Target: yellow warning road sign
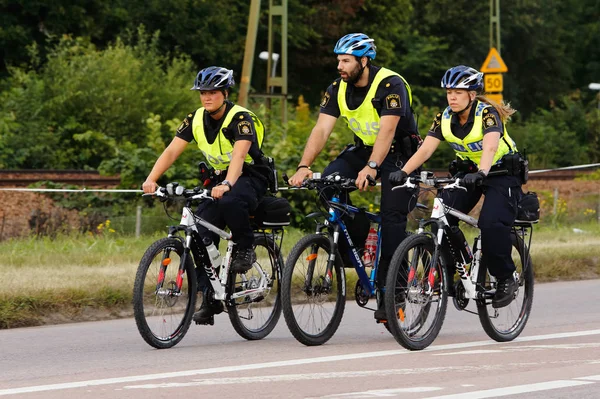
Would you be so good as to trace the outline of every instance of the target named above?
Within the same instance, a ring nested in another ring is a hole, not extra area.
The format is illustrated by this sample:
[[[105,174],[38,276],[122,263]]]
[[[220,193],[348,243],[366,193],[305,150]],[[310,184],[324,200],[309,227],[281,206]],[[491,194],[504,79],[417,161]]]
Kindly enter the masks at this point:
[[[498,93],[488,94],[486,92],[485,96],[489,99],[499,104],[503,101],[503,97],[502,93]]]
[[[507,72],[508,68],[500,56],[500,55],[496,49],[497,48],[491,47],[486,59],[481,67],[480,71],[486,73],[500,73]]]
[[[484,87],[486,92],[503,92],[503,75],[499,73],[494,74],[484,74]]]

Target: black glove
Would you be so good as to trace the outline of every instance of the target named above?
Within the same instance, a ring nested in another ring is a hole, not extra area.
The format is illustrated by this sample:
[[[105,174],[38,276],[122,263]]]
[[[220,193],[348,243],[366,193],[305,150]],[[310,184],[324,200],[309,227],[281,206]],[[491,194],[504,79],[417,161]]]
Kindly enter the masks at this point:
[[[407,180],[408,176],[406,172],[402,170],[401,170],[394,172],[389,175],[389,181],[392,185],[393,186],[399,186],[405,184],[406,180]]]
[[[463,177],[463,182],[466,187],[471,188],[475,187],[481,184],[486,176],[484,172],[480,170],[479,172],[466,174],[464,178]]]

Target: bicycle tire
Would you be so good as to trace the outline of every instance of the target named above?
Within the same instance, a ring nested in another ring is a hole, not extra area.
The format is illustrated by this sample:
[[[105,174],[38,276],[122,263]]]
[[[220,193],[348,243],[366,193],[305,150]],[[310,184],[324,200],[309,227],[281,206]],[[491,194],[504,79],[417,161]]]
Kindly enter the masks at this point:
[[[251,296],[240,298],[233,304],[228,305],[228,312],[231,324],[237,333],[242,337],[248,340],[259,340],[269,335],[276,325],[281,315],[281,300],[280,285],[283,260],[279,248],[272,238],[261,235],[255,238],[254,248],[257,256],[257,261],[264,272],[268,274],[270,290],[265,294],[261,294],[262,300]],[[239,287],[249,288],[258,286],[261,277],[258,268],[254,267],[244,274],[230,273],[228,280],[228,292],[233,293]]]
[[[325,275],[327,262],[331,255],[331,249],[328,236],[317,234],[312,234],[301,238],[291,251],[285,264],[282,281],[282,304],[285,321],[292,335],[301,343],[308,346],[322,345],[330,339],[339,327],[345,308],[345,277],[344,270],[339,253],[335,258],[335,262],[330,279],[332,285],[328,292],[321,283],[326,279]],[[307,282],[307,272],[312,260],[314,268],[311,280]],[[324,325],[317,325],[320,321]]]
[[[447,285],[446,260],[440,251],[436,260],[432,260],[435,248],[433,240],[429,235],[421,234],[415,234],[404,239],[393,255],[386,280],[385,297],[386,312],[388,317],[387,322],[390,331],[398,343],[408,350],[421,350],[427,347],[434,341],[442,327],[445,318],[447,307]],[[433,266],[434,272],[430,273]]]
[[[511,304],[503,308],[493,309],[491,299],[476,301],[480,322],[487,335],[492,339],[498,342],[512,341],[521,334],[527,323],[532,305],[534,289],[534,274],[533,265],[527,248],[522,238],[512,232],[511,237],[513,248],[512,253],[519,279],[518,289]],[[478,275],[478,285],[486,290],[491,290],[495,285],[492,281],[486,267],[482,261]]]
[[[197,280],[193,262],[190,256],[186,262],[181,295],[170,295],[169,290],[175,286],[179,267],[184,249],[181,240],[174,238],[162,238],[151,245],[144,254],[137,269],[133,291],[133,307],[136,324],[139,332],[144,340],[151,346],[158,349],[171,348],[181,341],[189,329],[197,298]],[[169,258],[170,262],[165,272],[162,287],[168,293],[157,294],[157,284],[160,273],[160,267],[165,256]]]

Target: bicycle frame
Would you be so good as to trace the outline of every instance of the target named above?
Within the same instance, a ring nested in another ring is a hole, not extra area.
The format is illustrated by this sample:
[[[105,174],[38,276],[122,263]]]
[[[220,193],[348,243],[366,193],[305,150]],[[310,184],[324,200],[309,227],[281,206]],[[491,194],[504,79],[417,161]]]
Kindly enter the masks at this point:
[[[423,233],[425,225],[432,224],[436,224],[438,228],[435,238],[435,246],[436,256],[441,247],[444,234],[446,234],[444,227],[450,226],[446,217],[449,214],[470,225],[477,228],[478,220],[460,211],[445,204],[441,198],[435,197],[430,220],[421,222],[417,233]],[[481,255],[481,250],[478,244],[480,240],[480,232],[475,239],[474,244],[472,249],[473,253],[473,259],[471,263],[470,272],[467,268],[468,265],[456,261],[455,264],[465,290],[465,297],[473,299],[478,299],[478,294],[476,288],[477,279]]]
[[[191,251],[197,260],[203,259],[200,266],[196,261],[197,267],[202,266],[207,276],[214,291],[214,299],[219,300],[232,300],[241,297],[262,292],[267,288],[268,278],[262,268],[258,267],[261,277],[257,288],[249,289],[234,293],[228,293],[226,289],[233,250],[235,244],[232,240],[232,234],[223,230],[194,214],[191,208],[191,202],[195,199],[212,199],[206,192],[204,192],[187,199],[182,211],[182,215],[179,226],[170,226],[168,237],[179,237],[178,232],[182,231],[185,233],[184,246],[184,251],[179,269],[176,283],[178,292],[180,292],[183,280],[182,276],[185,271],[185,265]],[[222,259],[220,264],[213,264],[205,250],[205,254],[199,254],[200,248],[193,244],[194,236],[199,237],[198,224],[206,228],[228,242],[226,254]],[[163,264],[161,267],[162,276],[167,265]],[[157,287],[163,283],[159,280]],[[220,266],[220,272],[216,272]],[[242,280],[246,277],[242,275]]]
[[[379,262],[379,258],[381,239],[380,229],[381,227],[381,218],[379,214],[368,212],[365,213],[369,221],[377,224],[378,243],[375,258],[371,272],[367,274],[364,263],[351,238],[348,230],[342,219],[344,213],[356,214],[362,211],[358,208],[341,202],[336,194],[328,203],[329,207],[327,216],[323,227],[332,226],[333,232],[329,237],[333,255],[338,247],[340,237],[340,233],[342,233],[349,246],[350,258],[363,288],[368,295],[372,297],[375,293],[375,280]],[[331,277],[334,266],[335,258],[329,258],[327,266],[326,281],[328,285],[331,284]],[[314,262],[310,262],[308,270],[307,281],[312,281],[312,273],[314,270]],[[317,226],[317,234],[322,229]]]

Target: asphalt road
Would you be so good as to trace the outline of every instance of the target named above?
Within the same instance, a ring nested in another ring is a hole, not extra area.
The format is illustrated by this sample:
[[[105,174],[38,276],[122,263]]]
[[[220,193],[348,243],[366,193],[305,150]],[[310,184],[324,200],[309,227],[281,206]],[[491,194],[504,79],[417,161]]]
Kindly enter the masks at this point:
[[[536,284],[532,315],[522,336],[510,343],[498,343],[489,339],[481,327],[477,316],[457,311],[450,304],[443,329],[433,345],[421,352],[410,352],[400,347],[389,333],[372,319],[372,313],[349,302],[340,328],[328,343],[319,347],[306,347],[295,340],[289,332],[283,318],[270,336],[261,341],[247,342],[234,332],[226,315],[219,315],[214,326],[193,326],[181,343],[169,350],[156,350],[148,346],[139,335],[133,319],[58,325],[0,331],[0,396],[15,398],[184,398],[192,397],[219,398],[452,398],[470,399],[499,397],[518,398],[600,398],[600,280]]]

